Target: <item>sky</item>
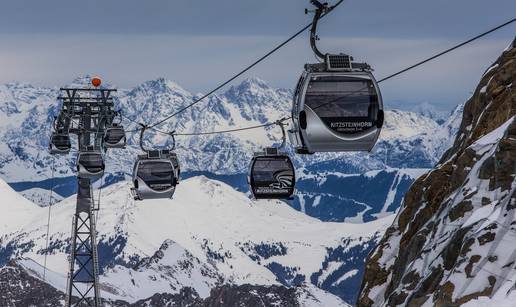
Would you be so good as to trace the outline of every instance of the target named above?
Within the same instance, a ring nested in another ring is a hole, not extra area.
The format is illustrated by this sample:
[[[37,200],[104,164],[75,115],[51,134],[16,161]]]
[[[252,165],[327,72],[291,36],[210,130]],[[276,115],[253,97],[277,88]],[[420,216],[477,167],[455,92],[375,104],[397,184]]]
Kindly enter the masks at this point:
[[[162,77],[172,80],[194,93],[208,92],[212,88],[258,58],[311,21],[311,15],[304,15],[304,9],[309,7],[309,0],[153,0],[149,1],[133,0],[3,0],[0,11],[0,83],[15,81],[31,83],[40,86],[60,86],[71,82],[75,77],[87,74],[100,75],[104,80],[123,88],[130,88],[145,81]],[[375,70],[375,77],[381,78],[497,25],[516,17],[516,0],[441,0],[425,1],[403,0],[345,0],[343,4],[322,21],[319,28],[320,48],[326,52],[343,52],[353,55],[355,59],[368,62]],[[466,100],[474,90],[482,74],[513,39],[516,33],[516,22],[491,35],[415,70],[381,84],[382,94],[387,104],[408,105],[428,102],[445,111]],[[242,77],[259,77],[275,87],[293,88],[305,63],[316,61],[308,44],[308,31]]]

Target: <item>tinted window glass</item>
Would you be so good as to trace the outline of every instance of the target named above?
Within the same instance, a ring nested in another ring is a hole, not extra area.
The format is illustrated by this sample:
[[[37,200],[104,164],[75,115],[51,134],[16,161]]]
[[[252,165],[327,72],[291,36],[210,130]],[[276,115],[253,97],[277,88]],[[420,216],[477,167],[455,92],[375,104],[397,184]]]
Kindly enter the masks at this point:
[[[112,143],[117,143],[121,140],[122,140],[125,135],[125,133],[123,129],[109,129],[106,134],[106,141]]]
[[[319,77],[311,80],[308,86],[305,99],[305,104],[315,111],[319,117],[371,117],[369,113],[371,104],[375,104],[378,100],[374,86],[372,81],[366,79],[347,77],[337,77]]]
[[[275,178],[278,173],[287,171],[289,174],[293,175],[292,167],[288,159],[284,158],[279,159],[269,158],[258,158],[254,164],[253,173],[253,178],[255,183],[259,184],[259,183],[276,181],[277,179]]]
[[[84,153],[80,155],[79,159],[79,163],[89,171],[92,172],[99,172],[103,170],[104,169],[104,165],[102,156],[100,154],[90,153]]]
[[[67,142],[69,140],[69,136],[67,135],[55,135],[53,138],[54,141],[63,142]]]
[[[54,135],[52,138],[52,143],[56,146],[63,146],[68,147],[66,146],[70,145],[70,139],[68,135]]]
[[[137,176],[141,178],[148,186],[159,184],[166,184],[171,185],[173,177],[173,169],[171,163],[163,161],[152,161],[150,162],[145,162],[139,164]]]

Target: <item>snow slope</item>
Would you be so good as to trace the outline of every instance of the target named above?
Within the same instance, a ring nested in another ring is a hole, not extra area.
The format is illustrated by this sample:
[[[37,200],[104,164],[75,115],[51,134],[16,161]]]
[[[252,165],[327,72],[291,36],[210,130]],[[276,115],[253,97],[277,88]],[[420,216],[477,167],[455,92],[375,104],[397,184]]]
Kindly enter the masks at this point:
[[[1,196],[0,205],[0,239],[2,234],[10,233],[30,223],[35,217],[44,213],[44,209],[35,206],[35,205],[13,190],[7,183],[0,179],[0,198]]]
[[[344,221],[354,223],[361,223],[392,214],[397,210],[405,193],[413,182],[419,177],[428,171],[427,169],[395,169],[389,168],[384,170],[372,171],[361,174],[346,174],[334,172],[324,172],[320,173],[312,172],[305,173],[305,169],[298,170],[295,199],[288,203],[293,207],[311,216],[316,217],[324,221]]]
[[[180,290],[172,285],[191,285],[199,294],[206,295],[208,289],[221,282],[237,284],[257,284],[261,285],[280,284],[291,286],[307,282],[325,266],[327,257],[339,255],[340,259],[333,268],[333,278],[339,278],[347,272],[340,269],[346,266],[346,250],[360,250],[366,254],[372,246],[370,242],[376,240],[391,221],[390,217],[364,224],[330,223],[311,218],[278,201],[251,201],[242,193],[236,191],[228,185],[199,176],[182,181],[173,200],[153,200],[142,202],[133,201],[129,193],[129,184],[125,182],[118,183],[103,189],[101,209],[97,223],[99,250],[104,295],[113,298],[121,298],[130,295],[132,300],[145,299],[151,292],[167,290],[173,294]],[[45,247],[46,211],[32,204],[32,210],[26,216],[38,216],[28,225],[12,224],[10,229],[16,229],[2,235],[0,251],[8,245],[17,250],[16,255],[30,258],[39,263],[43,261],[41,250]],[[48,258],[48,269],[64,276],[68,269],[66,259],[71,217],[74,211],[75,200],[72,196],[55,205],[52,209],[50,234],[51,252]],[[186,261],[193,268],[179,273],[178,266]],[[151,257],[161,250],[162,256],[141,263],[142,259]],[[126,285],[129,279],[135,280],[132,287]],[[59,288],[62,282],[56,282],[55,287]],[[340,289],[350,286],[343,283]]]
[[[468,297],[475,298],[490,289],[488,293],[496,293],[497,301],[508,303],[514,291],[506,287],[506,282],[512,283],[516,282],[516,271],[514,264],[516,257],[514,246],[514,210],[516,182],[513,177],[509,190],[502,187],[492,188],[492,177],[485,178],[485,167],[500,149],[500,140],[504,138],[510,125],[514,125],[514,116],[500,127],[487,134],[469,146],[477,158],[472,166],[467,168],[467,175],[462,186],[443,200],[446,205],[430,221],[434,224],[432,233],[423,239],[421,256],[414,258],[405,270],[404,277],[407,284],[414,275],[424,279],[431,279],[435,272],[444,271],[443,276],[435,280],[441,285],[440,292],[451,291],[449,299],[453,302],[468,302]],[[387,270],[392,270],[394,264],[402,259],[398,254],[401,248],[397,242],[399,237],[393,237],[388,244],[382,244],[375,252],[372,259],[378,259],[379,265]],[[376,306],[393,304],[398,294],[410,292],[410,285],[399,285],[392,295],[384,301],[385,286],[369,289],[368,297]],[[461,249],[455,264],[451,260],[456,239],[464,242],[468,249]],[[425,300],[430,304],[436,304],[437,299],[429,297]],[[418,211],[422,212],[429,204],[424,202]],[[400,224],[401,215],[397,215],[394,225]],[[399,236],[408,233],[411,229],[405,229]],[[405,299],[415,299],[409,295]],[[487,300],[479,299],[479,303]]]

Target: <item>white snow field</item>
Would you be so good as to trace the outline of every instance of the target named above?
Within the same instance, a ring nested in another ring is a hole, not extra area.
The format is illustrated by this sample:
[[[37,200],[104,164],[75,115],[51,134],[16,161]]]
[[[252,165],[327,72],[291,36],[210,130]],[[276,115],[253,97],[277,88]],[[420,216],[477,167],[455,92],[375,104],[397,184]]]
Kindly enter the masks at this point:
[[[153,200],[138,202],[132,199],[129,192],[130,184],[124,181],[110,186],[102,190],[102,200],[97,225],[99,244],[116,244],[115,239],[122,238],[124,242],[119,244],[119,251],[113,255],[119,264],[105,271],[100,278],[102,295],[107,298],[135,301],[159,292],[177,293],[182,286],[192,286],[203,298],[209,295],[209,290],[216,285],[222,283],[270,285],[279,284],[275,275],[265,266],[274,262],[308,276],[321,269],[329,248],[341,246],[344,240],[350,240],[349,248],[379,237],[392,222],[392,216],[364,224],[332,223],[319,221],[293,209],[280,201],[253,201],[226,184],[200,176],[181,181],[173,200]],[[16,219],[3,220],[2,241],[28,247],[17,251],[15,256],[30,259],[23,262],[37,276],[42,276],[43,256],[40,251],[45,247],[45,239],[47,210],[29,202],[2,183],[8,199],[14,200],[8,204],[2,203],[6,210],[23,207]],[[70,236],[71,219],[75,209],[75,197],[70,197],[51,207],[50,241],[57,246],[48,257],[48,281],[57,288],[63,290],[68,267],[65,243]],[[285,252],[259,257],[259,261],[251,260],[253,244],[279,245],[285,248]],[[135,257],[140,259],[154,255],[135,266],[123,265]],[[326,299],[340,301],[335,296],[326,293]],[[310,291],[314,297],[324,290]],[[305,284],[305,289],[315,289],[312,285]]]

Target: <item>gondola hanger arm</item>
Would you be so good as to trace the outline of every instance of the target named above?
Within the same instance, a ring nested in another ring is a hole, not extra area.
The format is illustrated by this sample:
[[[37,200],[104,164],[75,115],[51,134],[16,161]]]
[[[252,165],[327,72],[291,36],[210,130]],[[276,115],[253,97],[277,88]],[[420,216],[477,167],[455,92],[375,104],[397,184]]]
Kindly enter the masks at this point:
[[[326,2],[322,3],[317,0],[311,0],[310,3],[316,8],[313,10],[305,9],[305,15],[312,11],[314,14],[313,20],[311,25],[310,34],[310,44],[312,49],[316,56],[322,60],[325,60],[326,55],[318,49],[316,43],[319,39],[317,33],[317,28],[318,22],[322,17],[330,12],[344,0],[342,0],[335,4],[336,5],[331,6]]]
[[[278,149],[281,149],[285,147],[286,143],[286,134],[284,124],[285,126],[284,121],[285,121],[288,119],[284,117],[274,123],[279,126],[280,126],[282,133],[282,142]]]
[[[148,152],[148,150],[144,148],[143,141],[145,130],[149,127],[146,125],[141,123],[139,124],[141,127],[140,133],[140,137],[139,144],[140,142],[140,147],[144,152]]]
[[[119,119],[119,122],[115,124],[121,125],[123,120],[123,116],[121,110],[118,110],[114,112],[113,121],[114,123],[114,119],[117,118]]]
[[[170,137],[171,135],[172,141],[172,146],[171,151],[174,151],[176,147],[176,141],[175,136],[176,130],[172,130],[174,131],[169,132]]]

